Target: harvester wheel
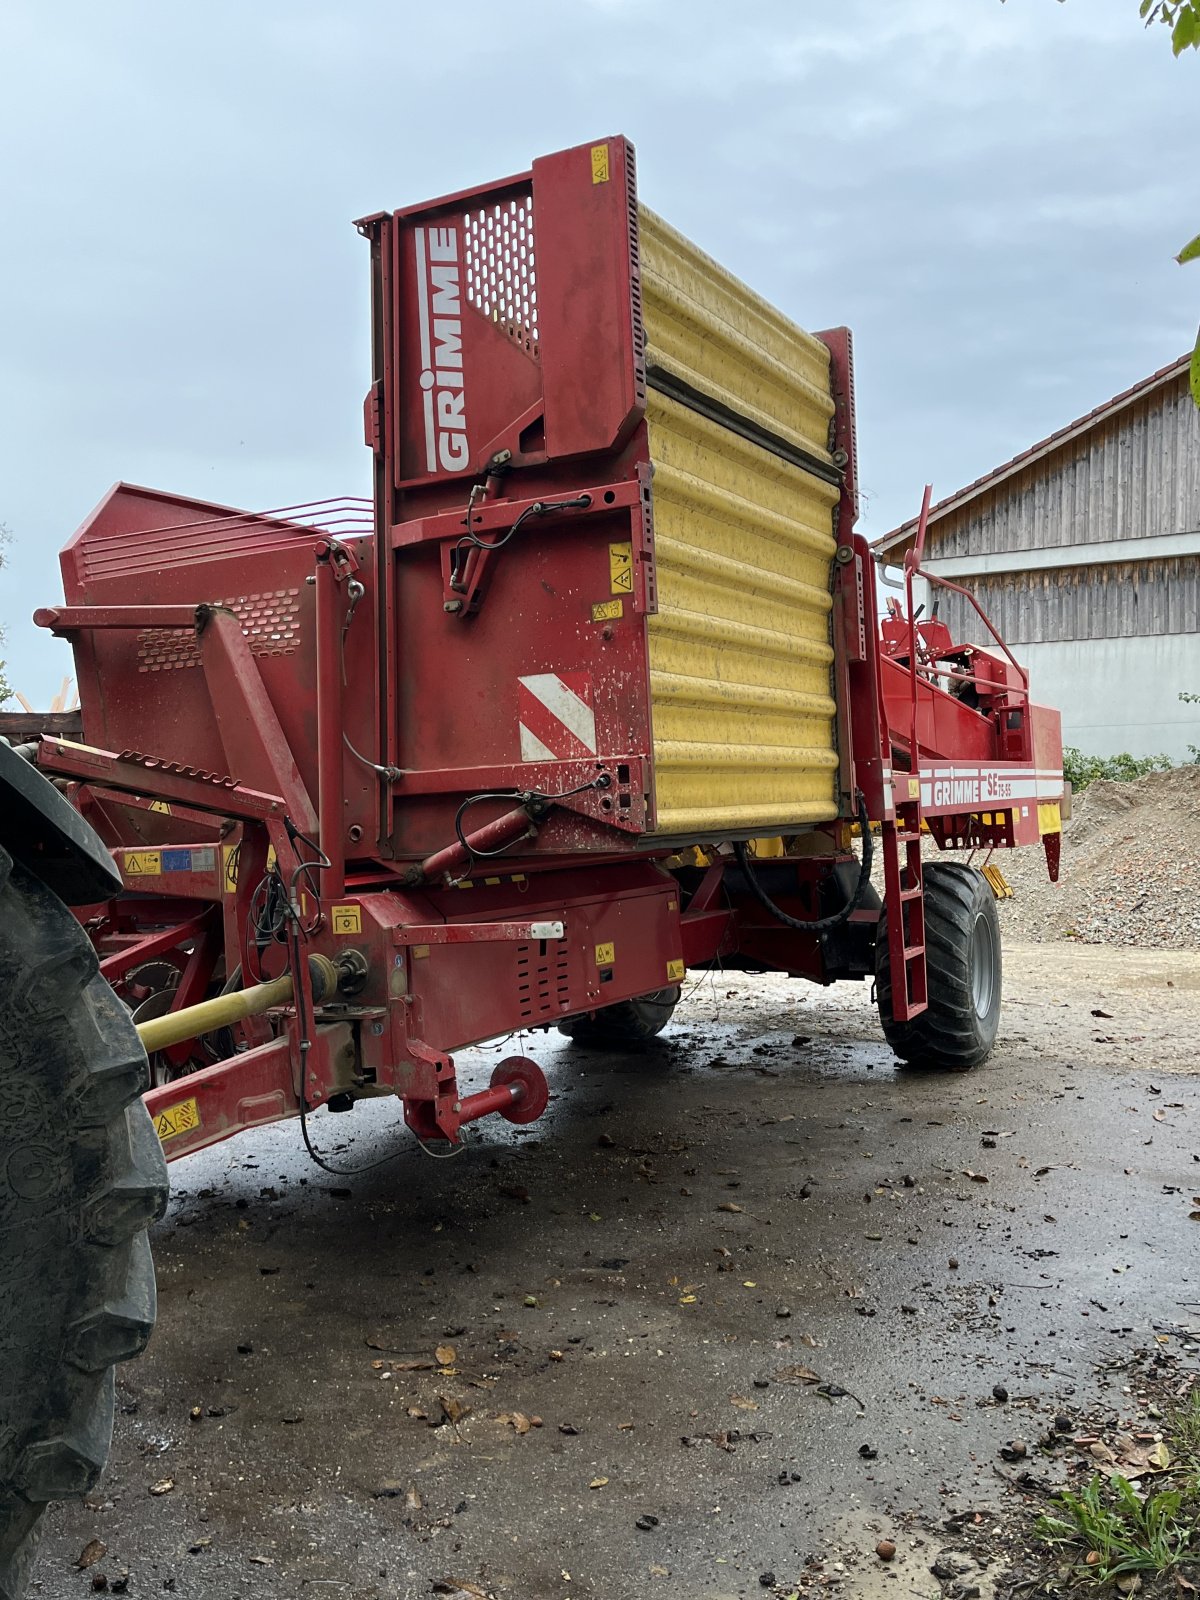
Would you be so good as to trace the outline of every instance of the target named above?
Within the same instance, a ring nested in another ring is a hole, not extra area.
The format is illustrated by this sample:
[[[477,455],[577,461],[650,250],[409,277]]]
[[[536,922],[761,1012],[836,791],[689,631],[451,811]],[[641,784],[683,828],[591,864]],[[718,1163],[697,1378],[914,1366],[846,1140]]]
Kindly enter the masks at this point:
[[[1001,1005],[1002,971],[1000,930],[994,895],[986,879],[977,869],[958,862],[937,862],[924,866],[925,931],[929,1008],[907,1023],[893,1020],[891,979],[888,956],[886,904],[879,922],[876,945],[877,1000],[883,1032],[895,1053],[907,1063],[928,1068],[959,1071],[978,1066],[992,1052],[997,1034]]]
[[[640,997],[567,1019],[559,1025],[559,1031],[577,1043],[615,1048],[648,1042],[659,1034],[669,1021],[682,993],[677,984]]]
[[[81,927],[62,901],[0,848],[0,1600],[18,1600],[25,1592],[41,1514],[48,1500],[79,1495],[93,1486],[108,1456],[114,1409],[113,1365],[143,1350],[155,1319],[155,1287],[146,1226],[166,1208],[167,1180],[162,1151],[140,1097],[146,1081],[146,1058],[127,1012],[98,972],[96,957]]]

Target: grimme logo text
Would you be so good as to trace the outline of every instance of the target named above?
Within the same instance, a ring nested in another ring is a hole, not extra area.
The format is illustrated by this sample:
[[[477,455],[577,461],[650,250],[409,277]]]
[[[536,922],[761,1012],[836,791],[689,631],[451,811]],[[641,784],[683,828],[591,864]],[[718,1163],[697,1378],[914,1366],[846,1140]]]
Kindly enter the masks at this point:
[[[422,390],[427,471],[431,472],[464,470],[469,461],[463,373],[461,287],[457,232],[454,228],[417,228],[414,233],[422,372],[419,381]]]

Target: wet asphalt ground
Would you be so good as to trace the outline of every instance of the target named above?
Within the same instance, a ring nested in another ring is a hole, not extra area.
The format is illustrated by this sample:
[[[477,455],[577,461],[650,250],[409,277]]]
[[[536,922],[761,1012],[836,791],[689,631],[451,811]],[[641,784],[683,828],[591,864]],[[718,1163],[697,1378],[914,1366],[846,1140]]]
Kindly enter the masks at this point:
[[[661,1042],[636,1056],[588,1053],[553,1035],[527,1035],[522,1046],[549,1071],[551,1111],[526,1131],[490,1120],[462,1156],[434,1161],[417,1150],[388,1101],[310,1123],[317,1146],[346,1166],[399,1150],[393,1162],[357,1178],[332,1178],[306,1160],[295,1124],[260,1131],[174,1164],[172,1209],[156,1233],[160,1322],[147,1357],[122,1371],[111,1468],[90,1500],[51,1511],[35,1591],[50,1600],[89,1595],[102,1578],[133,1595],[410,1600],[443,1583],[516,1600],[721,1600],[807,1586],[852,1595],[939,1595],[929,1532],[963,1509],[1020,1519],[998,1451],[1121,1386],[1112,1365],[1154,1344],[1193,1356],[1186,1330],[1200,1327],[1200,1223],[1188,1219],[1200,1178],[1200,1083],[1178,1052],[1169,1072],[1130,1044],[1097,1059],[1097,1029],[1085,950],[1032,954],[1029,971],[1062,970],[1062,991],[1037,1029],[1012,978],[1002,1046],[985,1068],[954,1078],[899,1070],[879,1035],[865,987],[821,992],[780,978],[704,977]],[[1200,955],[1166,957],[1179,1022],[1200,1020]],[[462,1055],[462,1078],[481,1078],[514,1042]],[[895,1536],[900,1554],[887,1568],[873,1554],[879,1538]],[[107,1550],[86,1572],[72,1565],[91,1539]]]

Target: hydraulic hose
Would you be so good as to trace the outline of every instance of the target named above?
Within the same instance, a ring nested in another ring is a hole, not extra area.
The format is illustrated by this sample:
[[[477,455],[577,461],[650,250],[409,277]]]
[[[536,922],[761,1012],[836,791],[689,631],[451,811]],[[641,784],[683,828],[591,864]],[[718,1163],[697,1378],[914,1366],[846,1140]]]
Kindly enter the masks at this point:
[[[865,799],[859,790],[857,810],[862,839],[862,856],[858,881],[853,895],[844,907],[827,916],[813,920],[796,919],[775,904],[766,893],[750,865],[751,858],[744,841],[734,843],[734,853],[752,895],[766,911],[784,925],[801,931],[818,932],[838,926],[847,920],[861,903],[866,888],[869,883],[873,859],[873,842]]]

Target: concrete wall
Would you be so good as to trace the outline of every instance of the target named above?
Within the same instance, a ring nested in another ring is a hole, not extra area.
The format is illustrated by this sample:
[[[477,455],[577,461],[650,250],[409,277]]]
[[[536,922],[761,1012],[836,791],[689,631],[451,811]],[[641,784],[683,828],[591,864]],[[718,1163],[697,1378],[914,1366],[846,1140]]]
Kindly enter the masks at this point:
[[[1200,693],[1200,640],[1195,633],[1097,641],[1069,641],[1021,644],[1013,649],[1018,659],[1029,671],[1033,700],[1058,708],[1062,713],[1064,743],[1076,746],[1086,754],[1103,756],[1127,752],[1136,756],[1164,753],[1179,761],[1189,760],[1188,743],[1200,746],[1200,706],[1179,702],[1179,690]]]

